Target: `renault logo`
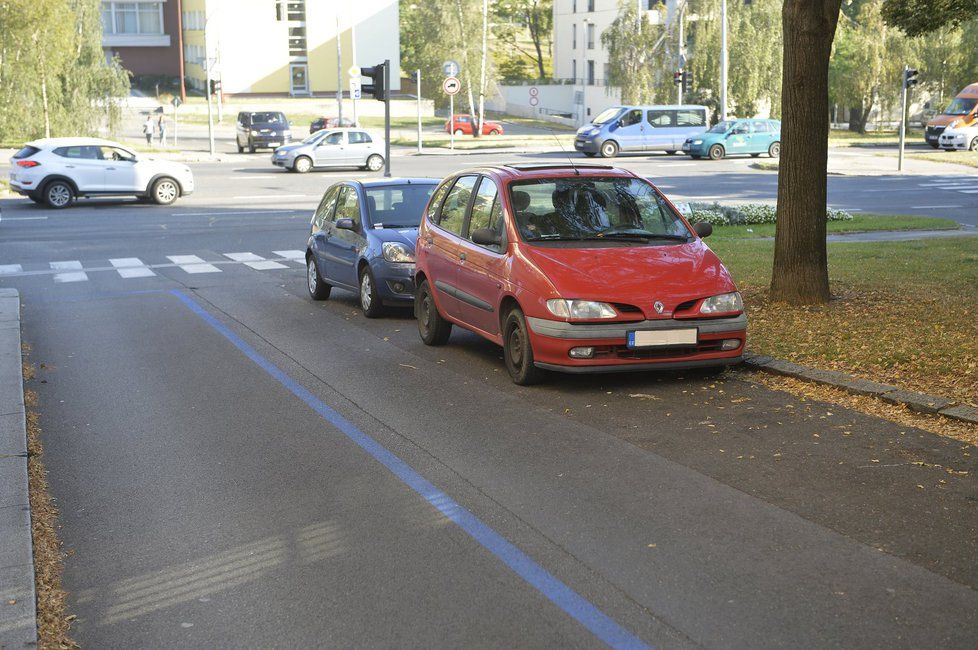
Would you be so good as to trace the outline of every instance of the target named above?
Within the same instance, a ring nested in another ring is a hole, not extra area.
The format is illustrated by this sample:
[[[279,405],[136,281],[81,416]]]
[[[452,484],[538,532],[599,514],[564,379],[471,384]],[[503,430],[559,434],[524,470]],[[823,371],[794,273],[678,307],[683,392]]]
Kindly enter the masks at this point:
[[[661,314],[664,310],[664,306],[662,302],[657,300],[653,304],[653,306],[657,314]]]

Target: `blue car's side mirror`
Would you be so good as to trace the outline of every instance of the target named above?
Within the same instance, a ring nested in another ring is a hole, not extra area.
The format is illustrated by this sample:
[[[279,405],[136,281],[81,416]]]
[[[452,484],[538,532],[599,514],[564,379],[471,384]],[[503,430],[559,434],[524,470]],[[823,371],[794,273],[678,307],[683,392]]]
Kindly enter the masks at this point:
[[[351,230],[356,230],[355,224],[353,220],[349,218],[341,218],[336,221],[335,225],[337,229]]]

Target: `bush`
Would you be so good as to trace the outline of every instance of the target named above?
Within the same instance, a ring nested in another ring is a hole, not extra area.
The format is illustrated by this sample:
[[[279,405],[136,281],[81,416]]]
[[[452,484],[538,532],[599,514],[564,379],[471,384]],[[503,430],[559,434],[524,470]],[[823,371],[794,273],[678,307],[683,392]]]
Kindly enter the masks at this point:
[[[689,204],[693,213],[689,220],[693,223],[703,221],[716,226],[725,225],[741,225],[772,224],[777,222],[777,213],[776,206],[765,204],[744,204],[733,206],[723,206],[717,203],[693,202]],[[826,216],[826,221],[848,221],[853,219],[851,214],[843,210],[827,209]]]

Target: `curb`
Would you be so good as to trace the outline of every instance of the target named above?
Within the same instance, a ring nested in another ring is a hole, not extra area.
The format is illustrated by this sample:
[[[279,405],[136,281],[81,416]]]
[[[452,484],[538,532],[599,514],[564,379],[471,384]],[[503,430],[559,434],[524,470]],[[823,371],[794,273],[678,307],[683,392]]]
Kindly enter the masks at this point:
[[[17,289],[0,289],[0,647],[35,647],[37,643],[35,581],[32,550],[31,521],[28,487],[27,447],[20,330],[20,298]]]
[[[942,416],[978,426],[978,408],[962,404],[944,397],[900,389],[899,387],[858,378],[841,372],[818,369],[763,355],[745,353],[744,364],[751,368],[772,374],[787,376],[841,389],[851,394],[876,397],[892,404],[904,406],[913,412]]]

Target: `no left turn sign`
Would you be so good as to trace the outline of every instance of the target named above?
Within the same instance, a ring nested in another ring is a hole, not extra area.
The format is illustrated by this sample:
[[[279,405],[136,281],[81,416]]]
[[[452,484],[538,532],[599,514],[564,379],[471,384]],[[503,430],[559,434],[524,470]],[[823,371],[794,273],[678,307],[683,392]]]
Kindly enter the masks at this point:
[[[446,94],[452,96],[458,93],[461,89],[461,84],[459,79],[453,76],[450,76],[443,80],[443,89]]]

